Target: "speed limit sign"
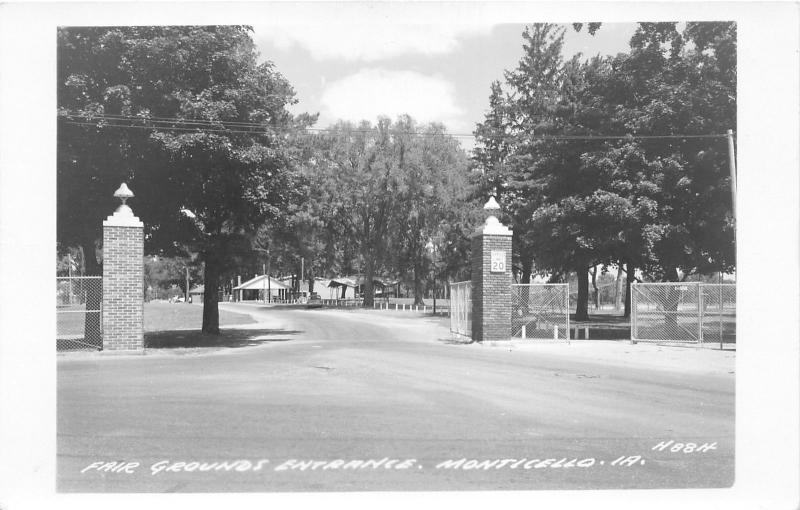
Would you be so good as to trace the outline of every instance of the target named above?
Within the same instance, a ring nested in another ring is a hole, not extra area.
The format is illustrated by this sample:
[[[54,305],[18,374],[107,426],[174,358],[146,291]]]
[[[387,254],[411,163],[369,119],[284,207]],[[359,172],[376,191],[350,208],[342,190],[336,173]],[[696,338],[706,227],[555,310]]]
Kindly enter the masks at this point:
[[[491,251],[490,266],[490,272],[495,273],[502,273],[506,271],[506,251]]]

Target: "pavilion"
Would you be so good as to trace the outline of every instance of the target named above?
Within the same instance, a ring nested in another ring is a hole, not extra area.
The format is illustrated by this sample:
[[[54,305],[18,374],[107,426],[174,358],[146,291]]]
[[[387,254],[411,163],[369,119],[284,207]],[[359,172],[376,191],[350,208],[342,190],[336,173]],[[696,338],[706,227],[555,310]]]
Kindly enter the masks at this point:
[[[276,279],[265,275],[256,275],[255,277],[233,288],[234,296],[234,301],[244,301],[263,300],[268,292],[273,299],[283,300],[288,298],[290,287]]]

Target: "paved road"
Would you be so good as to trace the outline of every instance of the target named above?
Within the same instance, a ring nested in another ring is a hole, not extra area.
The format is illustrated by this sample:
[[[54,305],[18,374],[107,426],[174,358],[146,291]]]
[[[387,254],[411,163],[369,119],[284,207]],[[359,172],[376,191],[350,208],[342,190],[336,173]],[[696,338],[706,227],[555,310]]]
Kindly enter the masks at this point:
[[[256,318],[270,326],[263,345],[202,354],[117,357],[60,357],[58,368],[58,491],[92,492],[317,491],[727,487],[733,483],[734,375],[622,366],[572,359],[563,355],[452,344],[444,321],[427,318],[402,319],[389,312],[350,312],[250,307]],[[695,443],[675,451],[675,443]]]

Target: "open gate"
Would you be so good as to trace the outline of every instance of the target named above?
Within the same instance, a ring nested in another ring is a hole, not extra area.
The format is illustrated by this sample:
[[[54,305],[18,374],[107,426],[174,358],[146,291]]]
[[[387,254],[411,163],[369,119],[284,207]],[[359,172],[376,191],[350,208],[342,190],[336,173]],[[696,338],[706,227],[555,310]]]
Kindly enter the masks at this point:
[[[512,338],[547,340],[557,340],[569,341],[569,284],[540,284],[512,284],[512,317],[511,332]]]

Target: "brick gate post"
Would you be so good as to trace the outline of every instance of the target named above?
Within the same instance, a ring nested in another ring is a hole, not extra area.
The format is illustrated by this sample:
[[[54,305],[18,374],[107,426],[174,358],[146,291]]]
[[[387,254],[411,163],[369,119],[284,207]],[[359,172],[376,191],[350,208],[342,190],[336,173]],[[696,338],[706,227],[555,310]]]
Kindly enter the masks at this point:
[[[103,222],[103,351],[142,351],[144,347],[143,336],[143,224],[124,201],[134,196],[124,182],[114,195],[123,201],[116,211]]]
[[[511,340],[511,314],[512,310],[511,293],[512,276],[511,267],[512,231],[501,223],[494,215],[501,209],[492,196],[483,208],[488,214],[486,221],[472,236],[472,340],[479,341]]]

